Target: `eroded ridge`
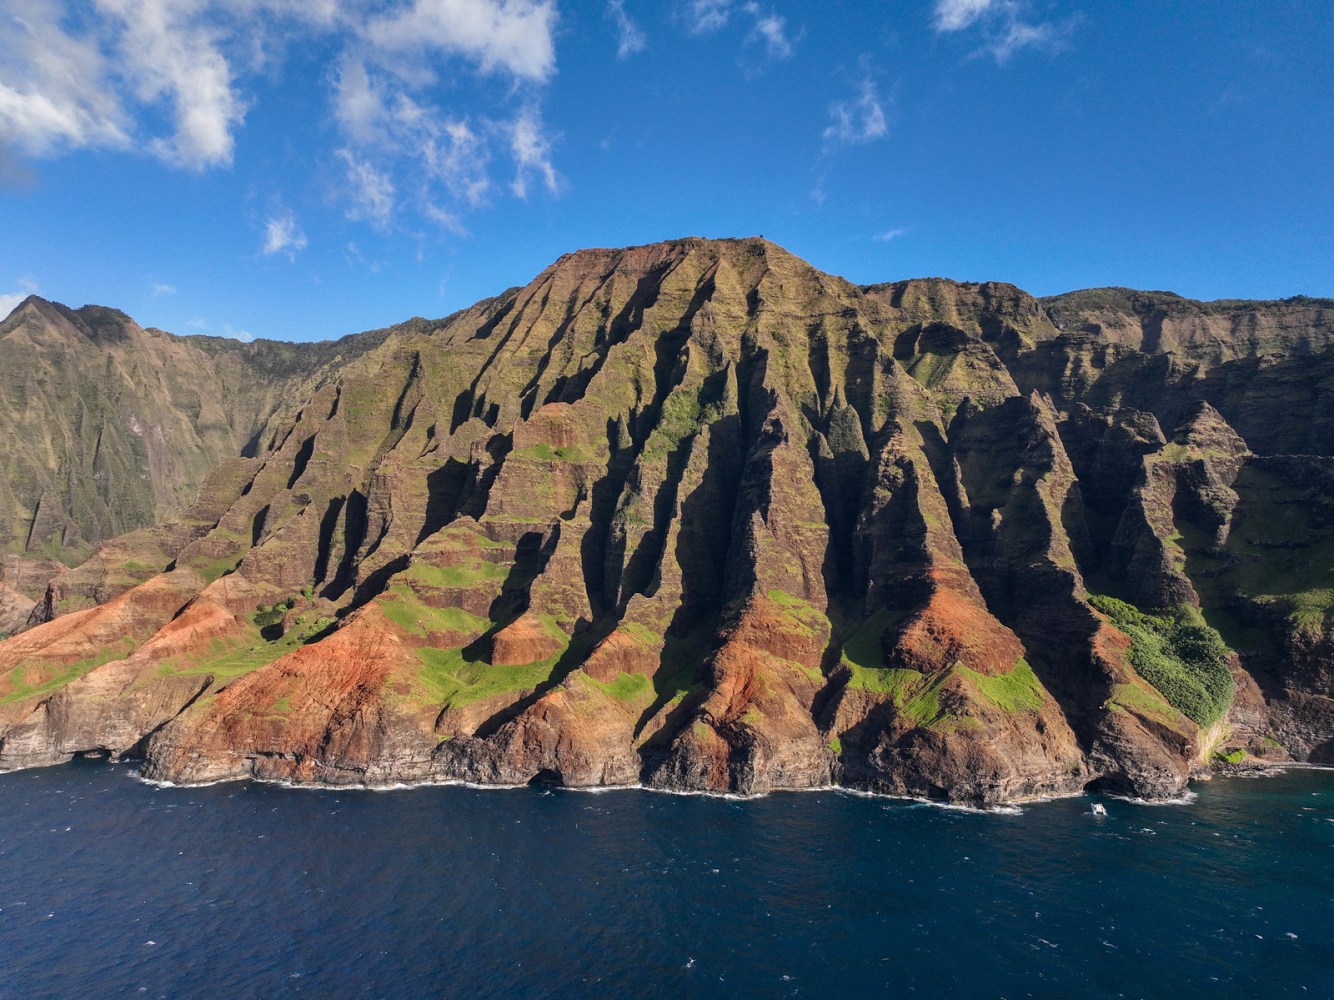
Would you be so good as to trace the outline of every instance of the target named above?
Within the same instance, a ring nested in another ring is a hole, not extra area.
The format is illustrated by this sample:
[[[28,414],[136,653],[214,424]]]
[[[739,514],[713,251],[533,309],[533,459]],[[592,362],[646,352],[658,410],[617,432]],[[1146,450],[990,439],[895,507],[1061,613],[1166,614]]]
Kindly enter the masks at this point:
[[[1150,798],[1172,797],[1219,758],[1333,761],[1334,456],[1325,455],[1334,386],[1334,311],[1318,302],[1202,304],[1110,289],[1038,301],[1011,286],[927,280],[863,287],[820,273],[771,242],[691,240],[566,255],[531,282],[438,323],[410,322],[330,357],[265,418],[263,440],[213,465],[194,503],[161,524],[108,540],[80,567],[56,577],[19,632],[0,645],[0,767],[34,766],[93,751],[142,758],[145,777],[188,783],[247,776],[345,785],[445,780],[751,792],[836,785],[986,805],[1099,787]]]

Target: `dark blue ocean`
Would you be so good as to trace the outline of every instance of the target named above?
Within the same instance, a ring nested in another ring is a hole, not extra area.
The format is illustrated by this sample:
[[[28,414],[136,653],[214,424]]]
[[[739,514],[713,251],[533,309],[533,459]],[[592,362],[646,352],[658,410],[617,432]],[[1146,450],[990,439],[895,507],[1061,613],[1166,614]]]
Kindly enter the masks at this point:
[[[85,763],[0,776],[0,997],[782,997],[945,996],[1334,997],[1334,772],[1300,771],[1262,779],[1220,779],[1203,785],[1192,805],[1148,806],[1105,798],[1106,819],[1089,814],[1090,798],[1034,804],[1013,815],[977,813],[834,793],[780,794],[749,801],[622,791],[598,794],[529,788],[499,792],[447,786],[379,793],[296,790],[247,782],[181,790],[140,784],[128,767]]]

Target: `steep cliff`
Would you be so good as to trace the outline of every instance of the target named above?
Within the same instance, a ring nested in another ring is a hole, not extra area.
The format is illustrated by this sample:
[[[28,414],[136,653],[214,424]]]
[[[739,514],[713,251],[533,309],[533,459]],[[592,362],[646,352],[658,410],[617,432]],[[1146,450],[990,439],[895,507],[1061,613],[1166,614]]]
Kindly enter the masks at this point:
[[[7,443],[0,455],[0,552],[78,565],[98,543],[136,528],[153,525],[178,512],[194,498],[208,471],[225,458],[257,452],[264,430],[294,396],[304,395],[321,369],[359,353],[384,336],[383,332],[321,344],[247,343],[212,337],[180,337],[139,326],[118,310],[90,305],[76,311],[31,295],[0,324],[0,434]]]
[[[1008,285],[919,280],[863,288],[821,273],[769,242],[692,240],[566,255],[529,283],[436,324],[419,322],[359,340],[292,384],[227,458],[214,460],[193,505],[109,542],[45,591],[50,620],[0,643],[0,767],[44,764],[91,750],[143,758],[145,775],[182,782],[250,776],[349,784],[452,779],[740,791],[839,785],[984,804],[1100,787],[1150,797],[1176,796],[1219,748],[1275,759],[1333,760],[1334,456],[1314,428],[1330,420],[1334,311],[1328,303],[1171,304],[1165,320],[1131,293],[1088,292],[1041,302]]]

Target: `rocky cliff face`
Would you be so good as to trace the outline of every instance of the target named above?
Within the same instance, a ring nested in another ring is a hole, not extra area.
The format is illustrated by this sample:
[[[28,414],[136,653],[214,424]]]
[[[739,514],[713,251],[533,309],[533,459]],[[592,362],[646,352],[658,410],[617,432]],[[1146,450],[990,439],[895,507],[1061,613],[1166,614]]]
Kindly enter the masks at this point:
[[[194,498],[210,469],[226,458],[259,451],[266,427],[285,413],[288,400],[306,393],[324,368],[366,349],[386,332],[324,344],[241,343],[216,337],[180,337],[139,326],[118,310],[95,306],[75,310],[31,296],[0,324],[0,434],[8,444],[0,454],[0,553],[79,564],[98,543],[137,528],[153,525],[178,512]]]
[[[45,592],[52,619],[0,643],[0,767],[43,764],[91,750],[142,757],[145,776],[187,782],[246,776],[351,784],[453,779],[742,791],[839,785],[983,804],[1103,787],[1153,798],[1178,794],[1218,749],[1274,759],[1333,760],[1334,461],[1329,443],[1334,312],[1323,302],[1202,305],[1113,290],[1039,301],[1010,286],[926,280],[861,288],[821,273],[765,240],[685,241],[566,255],[529,284],[436,324],[416,323],[356,342],[264,417],[258,439],[213,463],[194,503],[161,523],[110,540]]]

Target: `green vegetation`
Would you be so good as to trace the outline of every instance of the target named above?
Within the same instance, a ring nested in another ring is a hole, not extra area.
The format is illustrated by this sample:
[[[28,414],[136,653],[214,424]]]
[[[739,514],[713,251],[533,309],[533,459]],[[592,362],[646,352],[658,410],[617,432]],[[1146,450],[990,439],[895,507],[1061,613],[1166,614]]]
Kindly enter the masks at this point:
[[[856,672],[857,668],[870,669],[880,669],[884,667],[884,652],[882,642],[883,633],[896,624],[902,617],[901,613],[881,609],[859,625],[843,640],[842,661]]]
[[[409,632],[424,637],[429,631],[446,631],[479,636],[493,625],[488,619],[478,617],[458,608],[436,608],[423,603],[416,593],[406,584],[396,582],[379,600],[382,611],[394,623]]]
[[[502,583],[508,574],[505,567],[476,557],[460,565],[437,567],[424,562],[414,561],[403,574],[409,579],[440,588],[470,588],[485,582]]]
[[[218,638],[212,642],[209,656],[201,659],[192,656],[184,662],[169,660],[158,670],[161,675],[214,675],[215,688],[264,666],[324,635],[334,623],[333,619],[321,616],[308,620],[301,616],[287,633],[272,641],[265,641],[262,635],[252,635],[229,642]]]
[[[867,668],[848,664],[852,672],[847,687],[854,689],[890,695],[898,715],[917,726],[944,729],[956,728],[962,721],[960,717],[943,709],[940,700],[940,692],[950,675],[948,671],[931,678],[917,671],[899,668]]]
[[[1154,718],[1171,726],[1179,725],[1182,718],[1181,714],[1168,703],[1157,690],[1147,685],[1127,684],[1116,684],[1106,706],[1111,711],[1130,711],[1149,718]]]
[[[279,624],[287,611],[295,607],[296,601],[295,597],[289,597],[285,600],[276,602],[272,605],[261,605],[252,616],[252,620],[255,625],[262,629]]]
[[[425,699],[432,704],[450,706],[462,706],[493,695],[532,689],[550,678],[563,650],[547,660],[531,664],[511,666],[492,665],[483,660],[467,658],[463,649],[442,649],[421,648],[414,651],[423,666],[418,676]]]
[[[556,673],[567,652],[569,640],[550,617],[542,616],[542,622],[547,634],[562,643],[550,657],[530,664],[512,665],[494,665],[481,658],[478,649],[472,644],[462,648],[442,649],[423,647],[414,651],[423,666],[418,676],[420,684],[419,695],[432,705],[462,706],[493,695],[533,689],[545,682],[558,679]],[[451,609],[428,609],[445,613],[467,614]]]
[[[1237,596],[1282,613],[1293,631],[1317,637],[1334,633],[1334,535],[1316,505],[1311,504],[1310,487],[1292,481],[1285,469],[1251,464],[1244,467],[1234,487],[1242,498],[1224,552],[1212,553],[1208,536],[1186,524],[1182,529],[1188,569],[1211,623],[1216,624],[1233,648],[1272,654],[1272,638],[1261,630],[1255,616],[1237,615]]]
[[[935,389],[949,377],[957,359],[957,354],[953,353],[944,354],[930,353],[923,353],[912,359],[907,369],[909,374],[926,389]]]
[[[1089,602],[1132,640],[1129,658],[1136,672],[1163,695],[1170,705],[1201,726],[1211,725],[1222,718],[1231,702],[1235,687],[1228,661],[1229,650],[1217,633],[1207,625],[1190,619],[1185,613],[1174,618],[1146,614],[1128,603],[1106,596],[1092,595]],[[1121,699],[1115,699],[1127,707],[1134,707]]]
[[[213,559],[198,559],[190,561],[188,565],[202,576],[206,582],[212,582],[234,571],[243,557],[244,552],[238,552],[234,554]]]
[[[851,668],[852,674],[847,686],[853,689],[893,695],[897,703],[906,700],[910,695],[925,679],[925,675],[917,671],[901,668],[870,668],[851,664],[845,659],[843,663]]]
[[[714,632],[713,623],[705,622],[699,624],[687,635],[663,635],[658,669],[650,679],[655,697],[641,717],[636,729],[637,736],[648,720],[660,712],[669,712],[704,689],[698,678],[701,664],[708,658]],[[659,638],[650,630],[636,623],[624,622],[618,627],[628,632],[651,649],[658,644]]]
[[[958,668],[966,676],[972,680],[981,696],[1006,712],[1039,711],[1044,703],[1044,693],[1040,683],[1025,659],[1020,657],[1009,672],[995,676],[984,675],[962,666]]]
[[[539,443],[510,453],[510,460],[519,459],[525,459],[549,462],[559,462],[578,463],[591,462],[597,460],[587,450],[577,445],[553,447],[544,443]]]
[[[651,700],[654,694],[652,680],[646,675],[634,673],[620,673],[610,682],[602,682],[580,672],[584,682],[616,700],[624,702],[642,702],[646,704]]]
[[[1213,754],[1213,758],[1215,762],[1229,765],[1237,765],[1242,763],[1246,757],[1246,752],[1242,749],[1238,748],[1226,753],[1220,751]]]
[[[656,648],[664,643],[664,639],[661,634],[637,622],[629,621],[621,621],[617,627],[619,631],[625,632],[646,648],[652,649]]]
[[[841,755],[843,751],[841,739],[837,737],[832,737],[827,743],[828,749],[836,755]]]
[[[782,609],[784,616],[797,625],[809,636],[816,638],[827,636],[830,628],[829,619],[803,598],[775,589],[768,592],[768,599]]]
[[[0,678],[0,690],[8,686],[10,693],[0,698],[0,705],[47,693],[58,689],[96,668],[129,655],[138,644],[127,636],[95,655],[65,666],[57,667],[58,673],[47,679],[34,683],[28,681],[25,667],[21,665],[14,668],[9,675],[7,685]]]
[[[941,705],[941,692],[952,677],[961,676],[968,680],[981,698],[1005,712],[1039,711],[1046,700],[1043,688],[1027,662],[1021,656],[1009,672],[996,676],[988,676],[958,663],[932,677],[911,669],[886,667],[881,636],[902,617],[898,613],[882,610],[854,629],[844,641],[841,663],[850,673],[847,686],[851,689],[889,695],[899,715],[922,728],[959,729],[977,725],[976,720],[950,712]]]
[[[948,672],[931,679],[916,670],[885,667],[882,634],[897,622],[902,615],[883,609],[867,619],[845,639],[841,663],[851,671],[848,688],[890,695],[898,713],[915,724],[925,727],[947,726],[957,718],[942,710],[939,699],[940,689],[949,676]]]
[[[644,460],[663,459],[677,448],[685,438],[697,431],[704,420],[704,412],[697,389],[677,388],[668,395],[662,404],[658,422],[645,443],[642,456]]]

